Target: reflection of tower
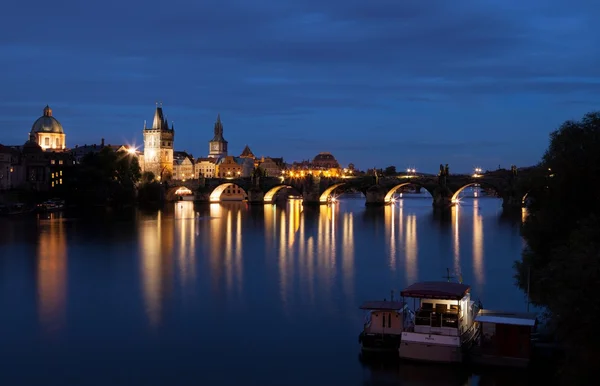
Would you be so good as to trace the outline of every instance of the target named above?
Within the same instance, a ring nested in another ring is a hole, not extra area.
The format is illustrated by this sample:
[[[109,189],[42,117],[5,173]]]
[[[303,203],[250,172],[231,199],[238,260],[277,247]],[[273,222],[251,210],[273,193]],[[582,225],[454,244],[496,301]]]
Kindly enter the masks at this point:
[[[144,123],[143,137],[144,135],[144,171],[153,173],[157,179],[167,180],[171,178],[173,171],[173,153],[174,131],[173,125],[169,129],[167,119],[164,117],[162,107],[157,104],[152,127],[148,127]]]
[[[483,283],[484,278],[483,261],[484,256],[483,246],[484,242],[483,229],[483,222],[482,217],[479,213],[479,208],[478,201],[475,199],[473,209],[473,264],[474,274],[476,278],[478,284],[480,287]]]
[[[184,285],[188,283],[195,275],[195,213],[192,201],[180,201],[175,207],[175,220],[177,224],[176,232],[178,233],[178,247],[179,253],[177,258],[177,262],[179,270],[179,276]]]
[[[64,321],[64,315],[66,306],[67,284],[67,247],[65,231],[63,222],[59,220],[50,220],[49,226],[43,226],[39,234],[39,242],[37,252],[37,276],[38,298],[38,309],[40,320],[46,331],[52,331],[62,328]]]
[[[141,254],[140,258],[143,292],[147,316],[151,325],[156,326],[160,323],[162,311],[162,300],[170,290],[173,270],[173,263],[172,256],[174,244],[173,232],[174,228],[173,219],[165,216],[159,210],[155,222],[148,219],[139,224],[141,244]]]

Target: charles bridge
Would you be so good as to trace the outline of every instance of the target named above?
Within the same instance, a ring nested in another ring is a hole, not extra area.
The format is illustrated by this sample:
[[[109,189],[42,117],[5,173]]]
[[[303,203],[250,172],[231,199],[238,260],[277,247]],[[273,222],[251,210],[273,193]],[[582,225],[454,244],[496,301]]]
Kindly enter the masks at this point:
[[[459,194],[466,188],[477,185],[495,191],[498,197],[503,200],[503,207],[523,207],[528,194],[533,188],[533,180],[543,173],[541,169],[534,167],[518,169],[514,166],[509,170],[502,169],[477,175],[450,174],[447,166],[440,165],[440,173],[436,175],[414,174],[405,174],[394,176],[382,176],[370,175],[351,177],[328,178],[311,175],[300,177],[267,177],[211,178],[182,181],[173,181],[167,190],[167,199],[175,199],[175,193],[180,187],[184,186],[193,191],[195,203],[205,203],[218,202],[224,190],[234,185],[244,190],[249,204],[261,204],[274,202],[276,196],[282,189],[290,188],[302,195],[304,205],[315,205],[328,204],[335,193],[351,190],[362,192],[366,198],[366,205],[386,205],[392,203],[394,194],[404,187],[411,186],[429,191],[433,199],[433,206],[441,208],[455,205],[458,201]]]

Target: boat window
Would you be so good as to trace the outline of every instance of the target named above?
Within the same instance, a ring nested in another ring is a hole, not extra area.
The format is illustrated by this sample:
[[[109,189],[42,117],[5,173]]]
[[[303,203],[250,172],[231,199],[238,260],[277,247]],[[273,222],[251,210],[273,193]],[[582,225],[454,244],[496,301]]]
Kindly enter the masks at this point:
[[[388,314],[388,328],[391,328],[391,314]]]
[[[433,310],[433,303],[422,303],[421,306],[422,309],[424,310],[428,309],[426,310]]]
[[[442,313],[446,311],[448,307],[447,308],[447,304],[436,304],[436,306],[435,308],[437,313]]]

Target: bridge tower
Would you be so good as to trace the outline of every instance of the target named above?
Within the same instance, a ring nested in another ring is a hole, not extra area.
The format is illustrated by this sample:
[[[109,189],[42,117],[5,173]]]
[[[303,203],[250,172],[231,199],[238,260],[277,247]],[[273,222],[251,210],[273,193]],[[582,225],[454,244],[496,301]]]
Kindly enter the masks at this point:
[[[143,134],[144,140],[144,171],[153,173],[157,179],[162,181],[171,179],[173,172],[173,156],[174,130],[173,124],[170,129],[167,120],[163,113],[162,107],[162,103],[157,103],[152,126],[148,128],[144,122]]]

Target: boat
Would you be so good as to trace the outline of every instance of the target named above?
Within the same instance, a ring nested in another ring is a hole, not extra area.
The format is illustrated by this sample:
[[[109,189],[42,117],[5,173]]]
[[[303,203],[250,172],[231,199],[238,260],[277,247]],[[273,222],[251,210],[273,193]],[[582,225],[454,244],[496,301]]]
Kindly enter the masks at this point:
[[[362,353],[367,354],[374,353],[385,354],[383,353],[392,354],[397,357],[398,350],[403,330],[413,324],[413,315],[405,303],[398,301],[384,301],[366,301],[360,307],[360,309],[366,311],[365,323],[358,339],[361,346]]]
[[[37,205],[37,211],[42,213],[53,212],[59,211],[64,209],[64,202],[65,201],[56,199],[54,200],[49,200]]]
[[[474,319],[479,325],[481,332],[469,355],[472,363],[478,365],[484,365],[525,368],[529,366],[534,350],[534,346],[538,321],[535,313],[521,313],[486,310],[480,310]]]
[[[463,362],[479,331],[475,318],[481,305],[471,301],[469,285],[447,281],[449,282],[417,282],[400,292],[404,303],[405,298],[413,298],[416,310],[414,326],[402,332],[399,354],[400,358],[418,361],[424,361],[446,363],[459,363]]]

